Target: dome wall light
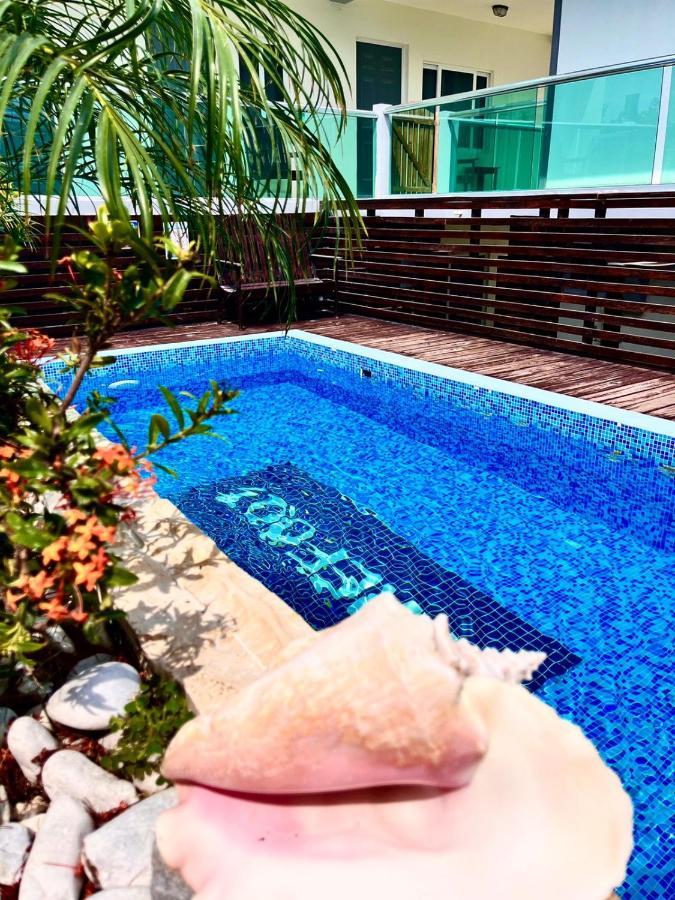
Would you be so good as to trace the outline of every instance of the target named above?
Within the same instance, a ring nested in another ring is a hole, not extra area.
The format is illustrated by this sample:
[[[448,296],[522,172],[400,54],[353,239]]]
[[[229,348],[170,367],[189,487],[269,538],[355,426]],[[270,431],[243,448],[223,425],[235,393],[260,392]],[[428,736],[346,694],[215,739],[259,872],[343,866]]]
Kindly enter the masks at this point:
[[[493,14],[497,17],[502,18],[506,16],[509,10],[508,5],[502,4],[494,4],[492,7]]]

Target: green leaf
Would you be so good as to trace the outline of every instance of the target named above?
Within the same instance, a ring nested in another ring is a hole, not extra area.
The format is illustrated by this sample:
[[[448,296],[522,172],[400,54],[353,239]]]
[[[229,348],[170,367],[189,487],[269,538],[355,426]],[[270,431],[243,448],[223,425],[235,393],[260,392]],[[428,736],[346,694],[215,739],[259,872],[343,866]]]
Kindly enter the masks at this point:
[[[157,443],[157,439],[160,433],[166,441],[170,435],[170,428],[167,420],[159,414],[152,414],[150,421],[148,437],[148,443],[153,446]]]
[[[43,403],[37,398],[32,397],[26,400],[25,407],[25,412],[31,423],[40,428],[45,432],[51,434],[52,431],[53,421]]]
[[[111,571],[106,578],[106,583],[108,587],[125,587],[137,583],[138,579],[136,575],[124,568],[113,564]]]
[[[154,460],[153,463],[154,467],[163,471],[174,478],[178,478],[178,473],[173,469],[169,467]]]
[[[48,531],[41,527],[42,521],[39,516],[29,518],[23,517],[18,512],[8,512],[5,517],[5,521],[11,534],[13,541],[21,546],[36,550],[40,550],[52,543],[56,536],[53,532]]]
[[[182,408],[171,391],[167,388],[160,385],[159,388],[167,403],[170,407],[177,421],[179,428],[183,430],[185,423],[185,417]]]

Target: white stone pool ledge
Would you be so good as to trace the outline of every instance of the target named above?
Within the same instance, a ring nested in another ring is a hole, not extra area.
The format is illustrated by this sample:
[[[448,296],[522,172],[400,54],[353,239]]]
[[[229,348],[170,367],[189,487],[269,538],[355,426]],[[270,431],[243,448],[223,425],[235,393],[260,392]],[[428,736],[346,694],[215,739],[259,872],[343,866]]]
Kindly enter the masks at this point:
[[[290,642],[311,632],[311,627],[282,600],[233,562],[168,500],[153,495],[137,507],[136,532],[143,537],[143,546],[128,538],[116,549],[125,564],[139,579],[135,585],[120,590],[115,600],[116,607],[124,611],[146,657],[155,670],[172,677],[183,685],[190,704],[197,713],[208,713],[220,704],[225,696],[240,689],[273,665]]]

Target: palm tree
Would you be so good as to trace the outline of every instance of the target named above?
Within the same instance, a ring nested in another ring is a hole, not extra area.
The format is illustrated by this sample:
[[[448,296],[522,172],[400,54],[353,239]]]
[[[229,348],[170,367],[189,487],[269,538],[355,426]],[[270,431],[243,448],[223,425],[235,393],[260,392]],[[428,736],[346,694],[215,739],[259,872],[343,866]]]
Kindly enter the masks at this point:
[[[153,234],[153,213],[166,223],[184,222],[201,238],[207,259],[215,246],[217,216],[233,212],[268,223],[274,219],[262,210],[261,197],[272,210],[282,209],[291,192],[289,165],[295,168],[294,190],[301,207],[309,196],[322,196],[324,210],[340,215],[348,235],[359,214],[349,188],[318,136],[325,107],[336,106],[344,112],[343,68],[332,46],[310,23],[279,0],[77,0],[0,0],[0,149],[6,177],[27,199],[40,197],[56,237],[65,214],[77,210],[77,197],[88,192],[103,197],[112,217],[124,217],[131,206],[147,239]],[[267,223],[266,234],[270,252],[283,252],[283,243]]]

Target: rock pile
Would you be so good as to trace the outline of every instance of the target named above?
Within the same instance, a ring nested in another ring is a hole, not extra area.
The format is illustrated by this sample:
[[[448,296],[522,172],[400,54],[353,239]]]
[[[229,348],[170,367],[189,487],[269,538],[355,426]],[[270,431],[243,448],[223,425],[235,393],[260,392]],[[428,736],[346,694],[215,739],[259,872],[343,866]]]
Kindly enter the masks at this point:
[[[99,656],[78,663],[64,684],[49,699],[44,710],[35,710],[33,716],[17,716],[8,708],[0,708],[0,743],[6,738],[7,747],[29,785],[35,787],[35,796],[27,801],[10,804],[6,791],[0,788],[0,894],[14,895],[18,886],[18,900],[79,900],[85,875],[100,890],[90,896],[121,900],[150,900],[151,867],[156,817],[176,803],[174,789],[159,790],[153,777],[135,785],[110,773],[77,750],[63,748],[58,736],[64,727],[85,738],[96,737],[109,749],[115,742],[115,733],[105,734],[113,717],[124,714],[124,708],[140,691],[140,677],[132,666]]]

